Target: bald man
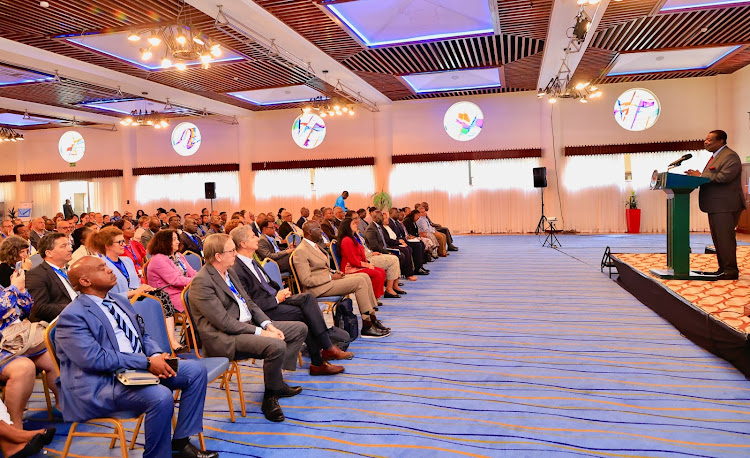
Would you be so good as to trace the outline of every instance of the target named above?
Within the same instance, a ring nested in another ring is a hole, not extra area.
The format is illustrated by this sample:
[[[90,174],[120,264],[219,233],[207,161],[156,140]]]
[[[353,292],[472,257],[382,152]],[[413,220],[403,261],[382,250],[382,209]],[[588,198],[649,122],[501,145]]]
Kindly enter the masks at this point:
[[[100,417],[106,417],[117,411],[132,411],[145,414],[145,446],[144,457],[163,457],[167,456],[213,458],[218,456],[217,452],[201,451],[189,442],[189,437],[201,432],[207,380],[206,368],[198,361],[181,359],[175,372],[166,361],[169,357],[147,333],[143,320],[136,312],[124,296],[109,291],[118,283],[112,270],[99,257],[85,256],[74,263],[68,272],[69,280],[81,294],[63,310],[58,319],[55,340],[60,367],[61,406],[65,421],[84,421]],[[148,371],[159,378],[160,384],[134,387],[115,382],[117,373],[124,370]],[[174,409],[173,389],[181,389],[180,410],[170,448],[171,421]]]
[[[39,218],[33,219],[29,239],[32,246],[36,249],[38,248],[38,244],[42,237],[47,233],[46,228],[46,224],[44,218]]]

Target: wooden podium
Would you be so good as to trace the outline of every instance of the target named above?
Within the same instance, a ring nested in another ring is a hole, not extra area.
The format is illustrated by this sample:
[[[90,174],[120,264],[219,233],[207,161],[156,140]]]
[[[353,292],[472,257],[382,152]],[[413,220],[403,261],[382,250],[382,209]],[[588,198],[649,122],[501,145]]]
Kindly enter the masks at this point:
[[[696,274],[691,274],[689,257],[690,251],[689,237],[690,233],[689,219],[690,215],[690,193],[701,185],[710,181],[708,178],[654,171],[651,183],[651,190],[662,190],[668,195],[667,206],[667,269],[651,269],[651,273],[663,279],[700,280],[713,280],[715,277]]]

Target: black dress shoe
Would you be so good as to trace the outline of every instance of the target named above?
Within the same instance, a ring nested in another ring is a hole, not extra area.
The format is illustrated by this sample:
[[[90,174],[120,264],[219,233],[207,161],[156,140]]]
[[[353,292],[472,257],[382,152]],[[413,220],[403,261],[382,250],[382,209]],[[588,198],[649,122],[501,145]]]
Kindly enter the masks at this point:
[[[390,332],[391,330],[391,328],[385,327],[381,321],[377,319],[375,319],[372,324],[373,324],[374,327],[381,330],[382,331]]]
[[[386,331],[379,329],[372,325],[368,327],[363,327],[361,333],[361,337],[366,338],[380,338],[387,337],[390,333],[390,331]]]
[[[297,386],[291,387],[285,384],[285,387],[280,390],[275,390],[272,394],[280,398],[288,397],[292,397],[300,394],[303,390],[301,386]]]
[[[383,303],[379,301],[377,302],[377,306],[383,306]],[[377,307],[373,307],[376,309],[377,309]]]
[[[407,293],[407,292],[400,289],[393,289],[398,293],[396,294],[402,295],[406,295]]]
[[[181,450],[173,450],[172,455],[173,458],[216,458],[219,456],[219,452],[206,450],[207,451],[202,451],[192,444],[189,441],[186,446]]]
[[[392,294],[388,292],[385,292],[383,297],[388,298],[400,298],[401,296],[397,294]]]
[[[429,271],[428,271],[425,269],[421,269],[417,271],[415,271],[415,275],[419,275],[424,276],[429,275]]]
[[[458,247],[454,246],[455,245],[451,245],[449,246],[448,247],[448,251],[459,251]]]
[[[736,280],[739,278],[739,274],[729,274],[725,272],[714,277],[715,280]]]
[[[723,273],[723,270],[712,271],[708,271],[692,270],[691,272],[701,275],[707,275],[712,276],[719,275]]]
[[[404,286],[404,283],[400,282],[399,281],[397,286]]]
[[[285,417],[281,408],[278,402],[278,397],[274,396],[265,396],[262,405],[262,411],[267,420],[275,422],[281,422],[285,420]]]

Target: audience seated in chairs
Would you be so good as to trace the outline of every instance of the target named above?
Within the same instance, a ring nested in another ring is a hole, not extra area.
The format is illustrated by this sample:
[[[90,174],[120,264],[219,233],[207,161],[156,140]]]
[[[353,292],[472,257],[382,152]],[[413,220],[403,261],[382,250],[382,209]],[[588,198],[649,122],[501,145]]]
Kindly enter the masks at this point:
[[[406,232],[411,235],[419,238],[425,246],[426,259],[436,259],[438,256],[438,241],[434,234],[426,232],[422,232],[417,224],[422,217],[419,213],[419,210],[412,210],[406,217],[404,220],[404,227],[406,227]]]
[[[397,285],[400,276],[398,262],[389,263],[387,270],[367,260],[363,243],[355,236],[357,225],[357,219],[345,218],[339,228],[339,235],[337,240],[341,256],[341,270],[346,274],[361,272],[365,273],[370,277],[376,297],[399,298],[399,293],[404,293]],[[377,258],[391,256],[395,262],[395,256],[378,254]]]
[[[4,219],[0,224],[0,242],[8,237],[13,235],[13,227],[14,225],[12,221],[8,219]]]
[[[295,247],[293,246],[282,250],[277,244],[274,236],[275,232],[272,223],[268,221],[262,221],[259,225],[261,232],[261,236],[258,245],[257,253],[260,259],[268,258],[274,260],[279,266],[281,272],[290,272],[290,256]]]
[[[406,227],[410,232],[415,231],[424,242],[426,238],[430,241],[429,246],[433,248],[433,253],[436,253],[435,257],[443,257],[447,256],[444,236],[436,231],[422,215],[421,206],[410,213],[411,216],[407,219]]]
[[[290,387],[283,380],[282,369],[295,371],[298,352],[307,334],[307,327],[304,323],[293,321],[272,322],[252,300],[231,268],[234,264],[237,254],[234,243],[228,234],[211,234],[204,240],[204,251],[206,263],[193,280],[188,295],[191,311],[203,343],[205,356],[222,356],[232,360],[250,357],[263,358],[265,392],[261,410],[269,421],[283,421],[285,417],[277,400],[281,397],[295,396],[302,391],[302,387]]]
[[[328,244],[331,241],[336,239],[337,235],[337,226],[335,223],[336,219],[333,212],[333,208],[327,207],[322,211],[322,215],[323,219],[321,223],[321,228],[323,232],[328,239]]]
[[[160,230],[162,226],[161,221],[158,217],[150,217],[148,227],[142,232],[139,241],[146,248],[154,234]]]
[[[408,233],[405,227],[401,221],[402,217],[398,209],[394,207],[390,209],[387,224],[384,217],[384,226],[391,237],[395,240],[406,243],[412,250],[412,259],[415,275],[428,275],[430,271],[424,268],[425,258],[425,246],[422,241]]]
[[[379,210],[375,210],[372,214],[373,221],[368,226],[364,234],[368,247],[374,252],[379,252],[383,254],[392,254],[397,256],[400,264],[400,275],[404,275],[409,281],[416,281],[417,279],[414,275],[414,269],[411,257],[411,249],[407,246],[402,246],[398,241],[391,239],[389,235],[384,228],[384,214]]]
[[[31,230],[29,234],[30,240],[31,245],[38,250],[38,246],[39,242],[43,236],[47,233],[44,218],[39,217],[33,220],[31,224]]]
[[[334,218],[332,222],[337,229],[338,229],[341,222],[344,219],[346,211],[340,206],[336,206],[333,208],[333,212]]]
[[[443,234],[446,238],[446,242],[448,251],[458,251],[458,249],[453,243],[452,236],[448,228],[432,221],[429,216],[429,204],[426,202],[422,202],[421,204],[424,209],[423,215],[429,223],[431,225],[439,232]]]
[[[170,229],[160,231],[154,235],[148,247],[148,251],[151,256],[147,270],[147,283],[154,288],[163,289],[163,294],[157,294],[162,303],[166,319],[167,327],[170,331],[174,330],[175,324],[174,311],[185,312],[181,297],[182,290],[190,283],[197,273],[189,264],[182,253],[178,251],[180,243],[177,233]],[[175,352],[182,349],[173,332],[169,332],[168,335],[171,347]]]
[[[301,228],[299,226],[292,222],[292,213],[285,209],[281,215],[282,223],[279,228],[278,232],[279,236],[283,239],[287,238],[288,234],[294,233],[303,238],[303,233]]]
[[[28,348],[22,353],[13,353],[0,349],[0,381],[5,382],[5,397],[10,417],[16,428],[22,429],[22,414],[33,390],[36,370],[46,370],[46,382],[54,394],[57,406],[59,407],[59,394],[55,381],[59,374],[51,357],[45,349],[35,348]],[[32,309],[33,300],[26,288],[25,271],[21,269],[11,275],[11,285],[6,288],[0,290],[0,335],[11,330],[11,327],[24,327]]]
[[[300,218],[297,220],[296,224],[300,229],[300,231],[302,226],[306,221],[307,223],[309,216],[310,218],[310,211],[307,207],[302,207],[300,210],[300,214],[301,214]]]
[[[66,266],[72,256],[72,249],[65,234],[53,233],[47,235],[40,240],[39,247],[41,256],[45,261],[29,271],[26,281],[27,287],[34,301],[30,317],[30,321],[53,321],[68,304],[78,296],[68,280]]]
[[[124,254],[133,261],[134,265],[139,276],[143,279],[143,267],[146,261],[146,249],[142,244],[134,239],[134,225],[128,220],[124,218],[114,223],[114,226],[122,231],[125,243],[124,246],[125,251]]]
[[[108,226],[103,228],[98,232],[92,235],[89,245],[89,249],[101,256],[109,268],[113,270],[117,278],[117,284],[113,288],[113,292],[123,294],[129,299],[137,294],[152,291],[154,288],[147,284],[142,284],[139,277],[132,260],[125,256],[124,237],[121,230],[113,226]]]
[[[232,268],[239,279],[245,291],[269,318],[275,321],[302,321],[308,326],[308,333],[306,341],[311,360],[310,375],[333,375],[344,372],[344,367],[328,364],[328,360],[352,359],[353,353],[342,351],[332,344],[324,319],[315,297],[310,293],[292,295],[289,289],[283,288],[270,278],[253,256],[258,246],[259,239],[248,226],[232,230],[231,236],[237,248],[237,258]]]
[[[329,255],[318,247],[322,233],[319,222],[309,221],[303,225],[304,239],[296,249],[292,258],[296,274],[302,288],[317,297],[355,294],[356,299],[362,319],[361,337],[376,338],[387,337],[390,333],[390,329],[385,327],[375,316],[375,309],[377,302],[369,276],[364,273],[356,273],[349,275],[339,272],[331,272]]]
[[[17,262],[22,262],[22,269],[27,270],[31,268],[31,261],[29,257],[29,250],[30,246],[29,242],[18,236],[12,235],[4,239],[0,245],[0,286],[7,288],[11,283],[11,277],[15,270],[15,266]]]
[[[84,256],[91,255],[94,253],[88,247],[89,238],[98,230],[93,223],[86,223],[88,224],[74,231],[72,236],[74,243],[72,247],[73,251],[71,259],[68,263],[69,265]]]
[[[82,294],[62,312],[56,324],[55,346],[60,365],[60,382],[62,411],[65,421],[85,421],[123,411],[145,413],[145,446],[144,457],[218,457],[218,452],[200,451],[188,439],[201,432],[207,381],[206,368],[199,361],[180,360],[176,372],[166,363],[170,355],[161,352],[156,342],[146,333],[144,324],[125,297],[112,291],[119,280],[102,259],[88,256],[72,264],[69,274],[70,280]],[[116,373],[126,369],[147,371],[159,378],[161,383],[155,385],[131,387],[115,381]],[[180,409],[170,447],[170,432],[174,409],[173,389],[181,389]],[[117,339],[106,338],[113,334]]]
[[[190,217],[186,217],[184,223],[183,232],[179,235],[183,248],[182,252],[191,251],[199,256],[203,255],[202,251],[203,245],[200,234],[198,232],[198,225],[196,219]]]
[[[0,401],[0,451],[4,457],[15,458],[30,457],[35,456],[40,453],[45,445],[49,445],[54,438],[56,431],[55,427],[42,430],[25,431],[16,423],[12,421],[4,402]]]

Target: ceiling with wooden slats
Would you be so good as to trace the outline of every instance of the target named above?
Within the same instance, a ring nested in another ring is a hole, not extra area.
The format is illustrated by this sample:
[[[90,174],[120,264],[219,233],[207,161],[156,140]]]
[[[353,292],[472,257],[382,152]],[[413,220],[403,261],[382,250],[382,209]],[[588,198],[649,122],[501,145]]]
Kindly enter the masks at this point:
[[[308,71],[269,53],[267,49],[235,30],[215,28],[215,19],[181,0],[49,0],[50,8],[42,8],[37,0],[0,0],[0,37],[147,81],[164,85],[237,107],[257,111],[300,107],[302,102],[259,106],[231,96],[226,93],[304,84],[331,96],[335,86],[319,78],[311,77]],[[498,16],[493,20],[500,33],[459,38],[443,38],[426,41],[369,48],[360,42],[323,4],[342,0],[254,0],[257,5],[392,101],[535,90],[543,60],[555,0],[488,0]],[[593,80],[596,84],[707,76],[734,72],[750,63],[750,6],[723,7],[663,13],[657,12],[665,0],[611,0],[575,72],[573,80]],[[190,67],[184,72],[172,69],[149,71],[117,58],[72,43],[61,36],[113,32],[173,23],[181,8],[192,24],[223,46],[243,56],[242,60],[212,64],[210,68]],[[110,87],[62,75],[59,81],[0,86],[1,97],[97,113],[101,111],[78,105],[83,102],[139,96],[119,93],[115,83]],[[705,69],[670,71],[613,76],[605,76],[615,59],[624,53],[688,49],[739,44],[738,49]],[[422,93],[416,93],[401,77],[412,74],[496,67],[501,75],[502,87]],[[0,62],[34,71],[20,62]],[[196,114],[203,107],[194,106]]]
[[[658,0],[635,0],[610,3],[574,76],[574,80],[594,80],[597,84],[711,76],[734,72],[750,63],[750,6],[742,6],[663,13],[657,11],[662,2]],[[683,70],[614,76],[606,76],[607,69],[619,54],[631,52],[679,50],[725,45],[741,45],[740,49],[705,69]]]

